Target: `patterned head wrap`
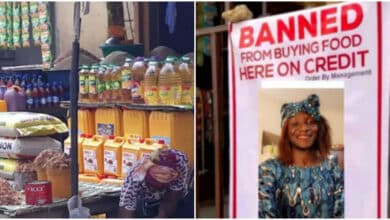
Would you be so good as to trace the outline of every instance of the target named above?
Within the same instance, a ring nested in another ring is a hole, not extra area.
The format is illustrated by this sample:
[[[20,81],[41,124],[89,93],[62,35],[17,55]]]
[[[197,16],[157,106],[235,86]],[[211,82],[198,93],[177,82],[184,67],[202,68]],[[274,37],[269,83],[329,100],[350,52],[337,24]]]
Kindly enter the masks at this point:
[[[288,103],[283,104],[281,108],[281,126],[283,126],[284,122],[291,117],[295,116],[296,114],[300,112],[304,112],[313,117],[315,121],[319,121],[321,116],[320,113],[319,109],[320,105],[319,97],[315,94],[311,94],[304,100],[300,102]]]

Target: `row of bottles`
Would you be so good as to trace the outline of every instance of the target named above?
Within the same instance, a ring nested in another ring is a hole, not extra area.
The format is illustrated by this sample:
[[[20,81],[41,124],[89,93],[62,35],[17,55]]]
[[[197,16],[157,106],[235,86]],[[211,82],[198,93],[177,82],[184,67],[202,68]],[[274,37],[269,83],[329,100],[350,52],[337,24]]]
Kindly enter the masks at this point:
[[[193,85],[194,69],[190,57],[183,56],[179,63],[175,57],[168,57],[163,64],[155,57],[148,59],[141,57],[135,59],[127,58],[125,64],[121,67],[113,65],[101,65],[95,64],[90,67],[85,65],[81,66],[79,73],[79,88],[80,92],[79,99],[82,102],[122,102],[154,105],[158,104],[165,105],[193,105]]]
[[[45,79],[43,75],[39,74],[14,74],[6,77],[0,76],[0,99],[7,101],[8,111],[20,111],[29,110],[40,107],[44,107],[59,106],[60,102],[61,101],[65,100],[66,91],[63,82],[49,82]]]
[[[158,149],[167,148],[163,140],[157,142],[150,139],[140,139],[135,136],[130,136],[127,138],[116,136],[110,136],[106,139],[104,136],[96,135],[87,135],[81,134],[78,139],[78,153],[79,173],[94,174],[101,177],[106,176],[121,177],[125,177],[129,169],[134,163],[143,158],[150,158],[151,154]],[[69,138],[65,140],[64,147],[65,154],[70,154],[71,143]]]

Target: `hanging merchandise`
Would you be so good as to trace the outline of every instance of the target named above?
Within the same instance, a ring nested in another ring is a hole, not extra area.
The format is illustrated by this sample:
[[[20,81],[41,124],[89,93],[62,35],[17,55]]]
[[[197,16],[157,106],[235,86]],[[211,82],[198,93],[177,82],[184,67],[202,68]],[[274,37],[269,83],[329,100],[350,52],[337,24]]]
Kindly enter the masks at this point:
[[[38,2],[30,2],[30,12],[32,28],[33,37],[34,45],[38,46],[39,45],[41,44],[40,37],[40,24],[38,12]]]
[[[22,46],[25,47],[30,47],[30,30],[29,28],[30,24],[29,7],[29,3],[27,2],[23,2],[21,3],[22,25],[22,37],[21,35],[22,41]]]
[[[7,45],[8,49],[14,49],[13,38],[13,18],[13,3],[11,2],[7,2],[6,5],[6,30],[7,32],[6,37]]]
[[[47,2],[43,2],[38,5],[39,26],[40,34],[41,45],[42,59],[42,63],[43,69],[49,69],[51,66],[53,59],[51,48],[51,29],[49,19],[50,17],[48,8],[48,4]]]
[[[13,35],[12,33],[13,39],[13,43],[15,48],[20,48],[22,44],[21,43],[21,4],[19,3],[14,3],[13,8]]]
[[[7,40],[7,18],[6,14],[7,10],[7,6],[5,2],[0,2],[0,47],[1,49],[5,49],[8,47]]]

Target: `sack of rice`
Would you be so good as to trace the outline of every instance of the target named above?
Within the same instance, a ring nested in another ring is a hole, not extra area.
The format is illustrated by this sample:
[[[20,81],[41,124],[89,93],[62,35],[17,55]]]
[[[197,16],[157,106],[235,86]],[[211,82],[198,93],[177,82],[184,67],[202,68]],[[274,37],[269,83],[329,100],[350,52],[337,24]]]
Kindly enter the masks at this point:
[[[61,143],[58,141],[49,137],[36,137],[14,138],[8,138],[0,137],[0,157],[4,158],[19,159],[34,159],[42,150],[48,149],[61,150]]]
[[[69,131],[66,124],[59,119],[53,116],[45,114],[40,113],[24,112],[0,112],[0,137],[15,137],[38,136],[44,136],[53,134],[58,133],[64,133]]]

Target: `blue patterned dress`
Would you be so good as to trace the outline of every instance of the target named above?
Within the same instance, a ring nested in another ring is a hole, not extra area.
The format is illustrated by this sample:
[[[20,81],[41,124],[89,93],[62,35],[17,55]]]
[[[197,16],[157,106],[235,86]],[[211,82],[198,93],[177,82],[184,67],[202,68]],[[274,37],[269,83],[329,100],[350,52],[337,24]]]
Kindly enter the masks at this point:
[[[263,218],[267,217],[272,218],[344,218],[344,181],[343,172],[337,165],[337,161],[329,159],[325,159],[320,165],[306,168],[293,166],[283,166],[276,158],[263,162],[259,167],[259,184],[258,188],[259,204],[259,217]]]

